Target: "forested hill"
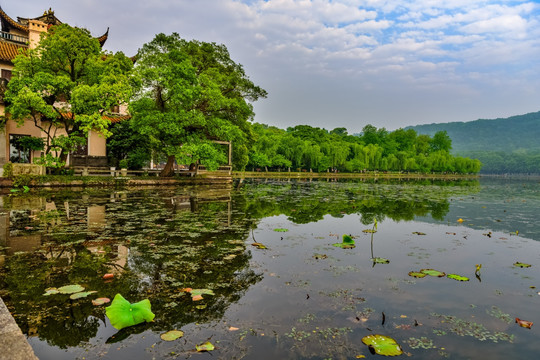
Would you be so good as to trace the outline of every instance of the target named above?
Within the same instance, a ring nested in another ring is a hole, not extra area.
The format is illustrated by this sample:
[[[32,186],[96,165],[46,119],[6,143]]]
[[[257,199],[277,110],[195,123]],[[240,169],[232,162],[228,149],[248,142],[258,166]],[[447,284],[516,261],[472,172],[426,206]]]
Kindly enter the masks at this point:
[[[482,163],[482,173],[540,173],[540,112],[528,114],[490,120],[481,119],[474,121],[420,125],[406,128],[413,129],[419,134],[433,135],[438,131],[446,131],[452,142],[452,154],[479,159]]]
[[[426,134],[432,136],[438,131],[446,130],[452,141],[452,149],[454,153],[461,153],[464,151],[485,151],[512,152],[517,150],[534,151],[540,151],[540,111],[523,115],[514,116],[507,118],[500,118],[491,120],[483,119],[467,122],[457,122],[433,124],[420,125],[408,127],[406,129],[412,128],[419,134]]]

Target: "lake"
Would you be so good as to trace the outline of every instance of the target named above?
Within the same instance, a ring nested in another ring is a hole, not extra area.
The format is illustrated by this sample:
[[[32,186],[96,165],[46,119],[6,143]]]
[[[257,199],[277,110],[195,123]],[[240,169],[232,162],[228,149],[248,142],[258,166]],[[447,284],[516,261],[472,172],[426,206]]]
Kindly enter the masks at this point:
[[[180,187],[127,189],[77,189],[5,194],[1,197],[0,220],[0,294],[40,359],[332,359],[382,358],[364,343],[382,334],[398,343],[387,347],[417,359],[537,358],[539,352],[538,324],[516,323],[516,318],[535,323],[540,322],[540,227],[537,220],[540,207],[540,184],[538,179],[481,178],[461,181],[340,180],[332,179],[305,180],[247,179],[223,187]],[[154,320],[116,330],[106,315],[106,305],[92,304],[98,298],[113,299],[118,293],[131,303],[149,299]],[[160,337],[171,330],[182,330],[184,336],[169,342]],[[196,347],[209,341],[215,348],[207,352],[197,352]],[[85,291],[65,291],[67,285],[80,285]]]

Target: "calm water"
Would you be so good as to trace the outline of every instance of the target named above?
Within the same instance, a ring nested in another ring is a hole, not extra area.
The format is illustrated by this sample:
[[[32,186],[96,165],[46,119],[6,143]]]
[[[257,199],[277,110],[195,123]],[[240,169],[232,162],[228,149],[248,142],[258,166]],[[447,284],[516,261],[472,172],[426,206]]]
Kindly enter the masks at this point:
[[[2,196],[0,215],[0,293],[40,359],[353,359],[358,356],[375,357],[362,342],[364,335],[379,334],[393,337],[407,354],[417,359],[480,359],[536,358],[540,350],[538,331],[540,324],[540,229],[537,212],[540,207],[540,185],[538,180],[483,179],[459,182],[289,181],[262,180],[244,181],[225,188],[192,187],[160,189],[56,191]],[[154,321],[116,331],[110,324],[103,306],[92,306],[92,300],[99,297],[113,298],[118,292],[131,302],[149,299],[156,317]],[[77,301],[61,294],[43,296],[46,288],[77,284],[94,293]],[[467,277],[470,281],[458,281],[445,277],[412,278],[408,272],[432,269]],[[195,301],[182,288],[211,289],[215,295],[203,295],[203,300]],[[161,340],[160,335],[172,329],[184,330],[184,338],[169,342]],[[196,353],[195,346],[208,340],[217,348],[210,353]],[[342,234],[352,235],[356,247],[349,249],[332,245],[342,243]],[[515,323],[516,317],[535,323],[530,330]],[[104,273],[114,273],[114,280],[102,280]],[[514,267],[515,262],[531,264],[531,268]],[[475,274],[476,264],[483,264],[479,274]]]

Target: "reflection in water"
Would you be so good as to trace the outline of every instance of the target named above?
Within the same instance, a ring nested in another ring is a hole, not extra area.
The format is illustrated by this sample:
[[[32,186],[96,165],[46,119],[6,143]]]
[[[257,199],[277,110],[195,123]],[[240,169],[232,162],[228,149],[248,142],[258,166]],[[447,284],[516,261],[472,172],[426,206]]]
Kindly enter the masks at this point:
[[[96,307],[86,300],[70,300],[68,295],[42,296],[46,288],[74,284],[80,284],[100,297],[113,298],[118,292],[132,302],[149,298],[156,317],[153,323],[126,329],[118,334],[107,332],[108,342],[120,341],[132,334],[150,330],[160,332],[192,324],[201,324],[220,319],[231,305],[237,303],[251,286],[261,281],[264,275],[253,266],[249,242],[250,232],[265,218],[282,215],[295,224],[317,223],[329,215],[337,219],[356,214],[361,224],[382,223],[386,218],[395,221],[412,220],[419,216],[442,220],[449,211],[451,197],[475,194],[480,190],[477,181],[458,182],[426,181],[411,183],[396,181],[361,182],[279,181],[256,180],[239,182],[230,187],[218,188],[196,187],[162,190],[157,189],[125,191],[50,192],[40,196],[4,196],[0,219],[0,293],[25,334],[37,337],[55,347],[64,348],[81,346],[92,341],[107,323],[103,307]],[[207,296],[202,303],[195,302],[181,290],[186,287],[212,289],[216,296]],[[114,281],[104,281],[101,277],[106,273],[115,273]]]

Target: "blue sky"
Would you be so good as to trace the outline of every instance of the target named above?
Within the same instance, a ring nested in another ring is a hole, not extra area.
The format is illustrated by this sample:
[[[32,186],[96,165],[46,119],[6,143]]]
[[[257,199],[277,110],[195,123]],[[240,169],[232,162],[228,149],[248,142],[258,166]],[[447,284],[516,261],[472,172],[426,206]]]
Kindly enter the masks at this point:
[[[512,116],[540,110],[540,4],[530,0],[485,1],[473,0],[205,0],[111,0],[106,2],[91,0],[27,0],[0,4],[11,17],[36,17],[51,6],[59,19],[72,25],[85,27],[98,37],[110,26],[110,36],[105,48],[111,51],[122,51],[131,56],[156,34],[177,32],[185,38],[226,44],[234,60],[244,65],[246,72],[254,82],[269,91],[269,97],[255,103],[256,121],[284,128],[300,124],[327,128],[346,127],[350,133],[359,132],[366,123],[392,130],[404,126],[425,123],[459,121]]]

